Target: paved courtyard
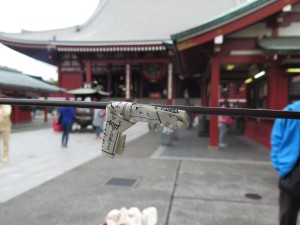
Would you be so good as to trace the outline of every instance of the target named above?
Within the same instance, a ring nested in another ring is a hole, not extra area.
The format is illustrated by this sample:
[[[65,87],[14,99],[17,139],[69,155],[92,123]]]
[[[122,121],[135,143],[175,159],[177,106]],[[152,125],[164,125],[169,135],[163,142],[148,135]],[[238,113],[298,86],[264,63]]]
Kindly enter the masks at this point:
[[[158,209],[158,224],[187,225],[201,224],[205,225],[232,224],[250,225],[255,224],[273,225],[277,224],[277,175],[272,168],[269,159],[269,150],[241,135],[233,134],[229,135],[229,146],[218,150],[211,150],[207,148],[208,137],[198,137],[196,129],[187,130],[186,128],[179,129],[179,140],[173,142],[173,146],[160,146],[160,133],[150,134],[145,123],[139,123],[127,131],[127,140],[124,154],[113,159],[101,157],[100,149],[101,143],[92,133],[71,133],[69,148],[60,148],[60,133],[53,132],[52,128],[13,133],[11,137],[11,160],[7,165],[0,164],[0,225],[15,224],[46,225],[61,224],[80,225],[85,224],[98,225],[104,222],[105,216],[111,209],[129,208],[135,206],[141,209],[153,206]]]

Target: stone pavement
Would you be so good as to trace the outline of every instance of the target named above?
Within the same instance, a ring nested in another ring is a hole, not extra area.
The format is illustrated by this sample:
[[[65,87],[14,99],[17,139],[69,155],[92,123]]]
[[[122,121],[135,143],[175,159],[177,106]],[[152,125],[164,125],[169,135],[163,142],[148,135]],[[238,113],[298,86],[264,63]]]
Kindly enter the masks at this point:
[[[187,130],[186,128],[179,129],[179,140],[174,142],[172,146],[160,146],[160,134],[149,134],[145,123],[139,123],[131,128],[138,129],[127,132],[127,139],[124,155],[111,159],[100,157],[100,143],[91,133],[71,133],[69,149],[60,148],[60,134],[53,132],[51,128],[34,131],[13,133],[11,139],[11,160],[9,164],[0,166],[0,225],[28,224],[33,225],[51,225],[56,224],[71,225],[98,225],[104,222],[105,216],[111,209],[124,207],[128,208],[135,206],[141,209],[153,206],[158,209],[159,225],[167,224],[172,225],[193,225],[197,224],[210,225],[228,224],[247,225],[254,224],[273,225],[277,224],[278,211],[277,200],[277,176],[269,161],[269,150],[243,136],[235,134],[229,134],[229,146],[218,150],[208,150],[208,138],[197,136],[196,129]],[[246,196],[253,196],[258,198],[250,198]]]
[[[12,133],[11,138],[10,155],[11,161],[6,164],[0,164],[0,202],[5,202],[16,196],[25,192],[74,168],[99,156],[100,156],[101,141],[96,139],[94,134],[88,133],[71,133],[69,139],[68,148],[61,148],[61,132],[53,132],[52,128],[46,129],[42,129],[38,126],[38,130],[32,131]],[[140,123],[128,130],[128,136],[127,141],[129,142],[147,133],[146,124]],[[22,129],[20,124],[18,131],[23,129],[29,125],[24,123]]]

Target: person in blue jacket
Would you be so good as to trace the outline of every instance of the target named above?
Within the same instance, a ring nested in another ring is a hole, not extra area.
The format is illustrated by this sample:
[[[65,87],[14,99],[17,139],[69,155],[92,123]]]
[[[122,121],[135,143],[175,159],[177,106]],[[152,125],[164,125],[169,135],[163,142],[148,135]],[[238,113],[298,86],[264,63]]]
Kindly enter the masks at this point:
[[[293,168],[299,160],[300,148],[300,120],[294,119],[276,119],[274,123],[271,135],[271,159],[274,169],[278,171],[280,177],[286,176]],[[297,225],[297,218],[300,207],[300,199],[291,196],[286,192],[280,189],[279,198],[279,215],[280,225]],[[284,110],[300,111],[300,100],[284,108]]]
[[[71,130],[73,122],[73,120],[75,116],[76,112],[74,108],[72,107],[61,107],[60,109],[59,107],[58,113],[62,116],[61,123],[63,129],[62,136],[62,147],[67,147],[69,136],[69,134]],[[68,98],[67,100],[69,100]]]

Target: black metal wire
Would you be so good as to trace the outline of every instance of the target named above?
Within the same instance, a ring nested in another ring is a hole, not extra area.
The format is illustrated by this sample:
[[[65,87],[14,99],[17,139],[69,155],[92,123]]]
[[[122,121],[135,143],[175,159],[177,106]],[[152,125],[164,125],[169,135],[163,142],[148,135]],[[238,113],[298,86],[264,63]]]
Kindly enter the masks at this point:
[[[87,108],[96,108],[105,109],[108,103],[110,102],[89,102],[81,101],[61,100],[50,100],[30,99],[24,99],[6,98],[2,98],[4,99],[0,99],[0,104],[16,105],[33,106],[52,106],[61,107],[65,106],[68,107]]]
[[[174,106],[154,105],[160,107],[174,108],[179,109],[186,110],[186,112],[194,114],[215,115],[225,115],[234,116],[249,117],[270,118],[281,118],[296,119],[300,119],[300,112],[298,111],[289,111],[279,110],[259,109],[237,108],[232,108],[210,107],[188,106],[172,105]]]
[[[271,110],[267,109],[258,109],[236,108],[207,107],[195,106],[170,105],[150,104],[154,106],[161,108],[173,108],[177,109],[184,110],[188,113],[194,114],[211,115],[223,115],[236,116],[247,117],[270,118],[279,118],[300,119],[300,112],[298,111]],[[2,98],[4,99],[0,99],[0,104],[16,105],[35,106],[52,106],[61,107],[66,106],[66,107],[89,108],[94,108],[105,109],[110,102],[87,102],[81,101],[51,100],[26,99]]]

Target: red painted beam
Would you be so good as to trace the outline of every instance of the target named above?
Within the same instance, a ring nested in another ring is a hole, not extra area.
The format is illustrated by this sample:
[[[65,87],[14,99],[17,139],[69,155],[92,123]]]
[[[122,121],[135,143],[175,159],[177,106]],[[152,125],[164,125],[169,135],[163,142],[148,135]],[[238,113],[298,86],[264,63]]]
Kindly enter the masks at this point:
[[[211,30],[205,33],[199,35],[193,38],[180,42],[178,42],[177,47],[180,51],[205,43],[214,39],[216,36],[221,35],[225,35],[246,27],[267,17],[271,15],[280,11],[281,9],[287,5],[292,4],[299,2],[299,0],[278,0],[271,4],[245,16],[241,18],[236,19],[232,22]]]
[[[156,58],[152,59],[93,59],[92,62],[103,63],[135,63],[170,63],[171,61],[170,59],[164,58],[162,59]]]

